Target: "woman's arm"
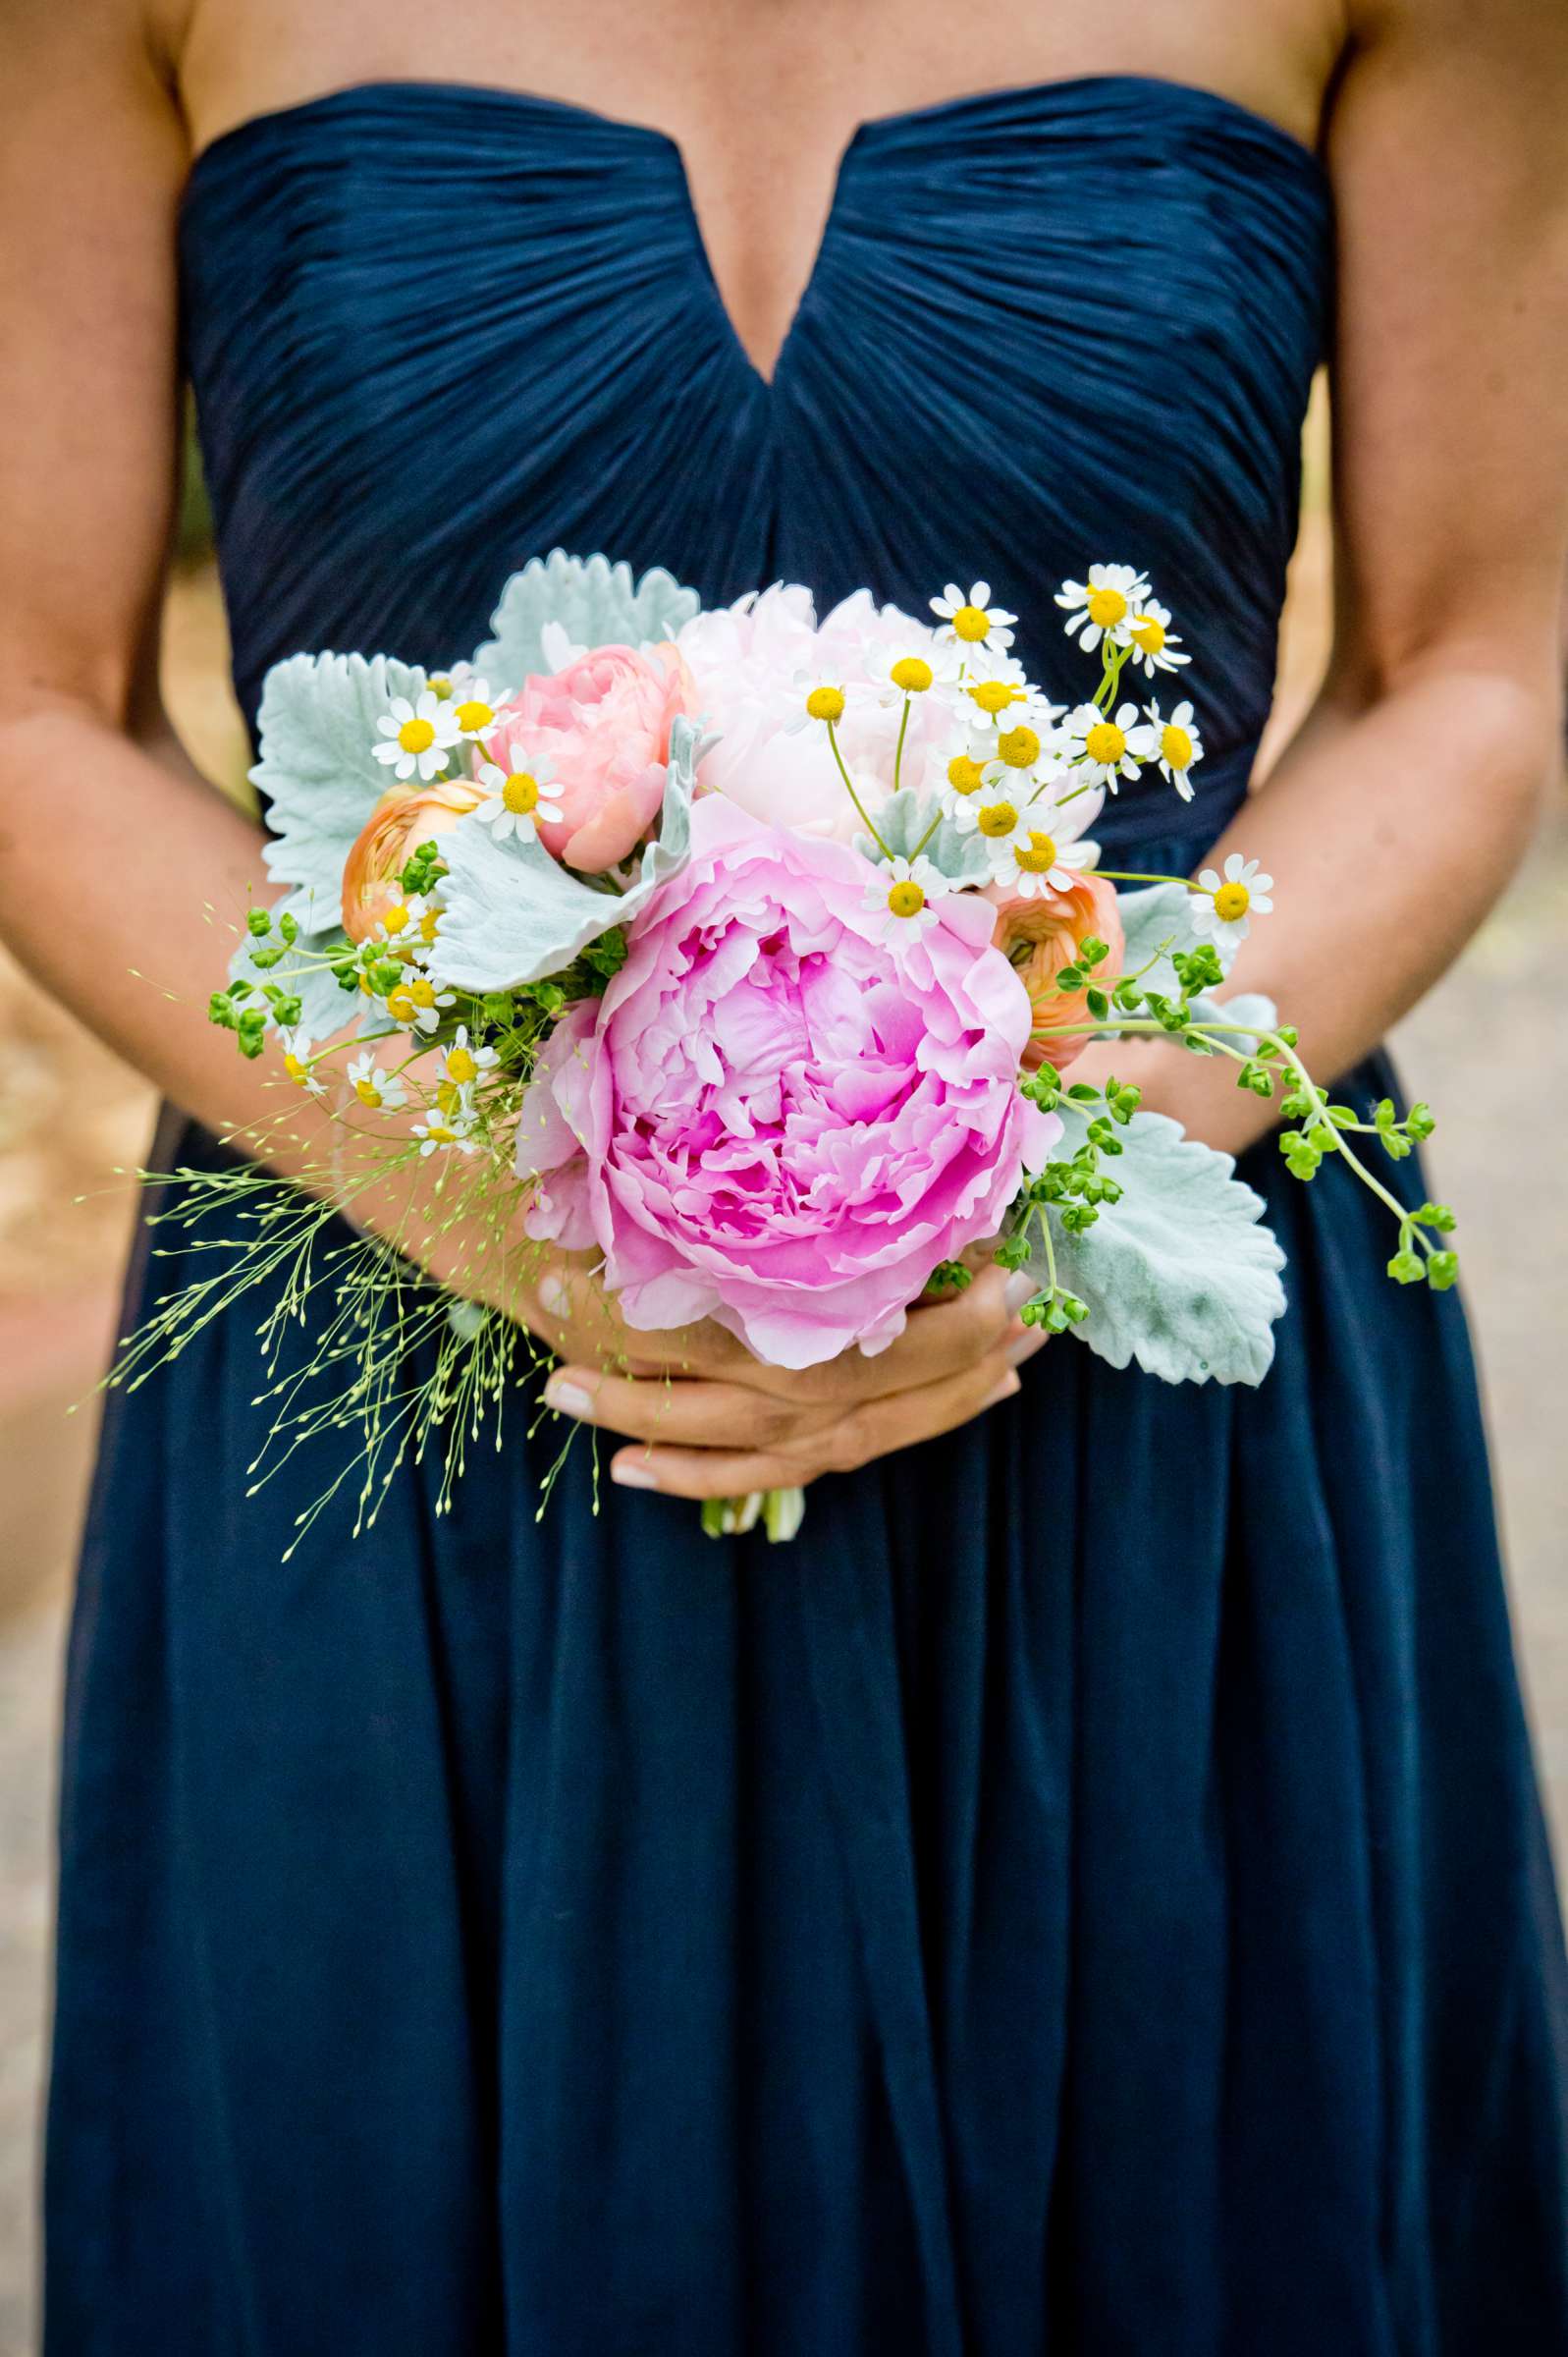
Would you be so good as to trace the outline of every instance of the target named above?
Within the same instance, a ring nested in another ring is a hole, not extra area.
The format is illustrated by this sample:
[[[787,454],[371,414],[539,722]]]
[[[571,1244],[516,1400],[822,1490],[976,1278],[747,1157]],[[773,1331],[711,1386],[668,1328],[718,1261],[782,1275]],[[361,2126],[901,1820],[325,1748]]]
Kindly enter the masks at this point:
[[[1568,530],[1568,11],[1520,0],[1382,0],[1364,11],[1333,105],[1329,153],[1340,225],[1339,304],[1332,372],[1337,576],[1335,647],[1324,692],[1262,794],[1241,810],[1215,856],[1241,850],[1274,877],[1274,912],[1256,921],[1235,966],[1234,986],[1267,992],[1298,1027],[1307,1064],[1325,1082],[1366,1053],[1450,963],[1523,857],[1561,753],[1561,602]],[[1271,1125],[1270,1104],[1236,1088],[1232,1065],[1131,1045],[1092,1050],[1083,1071],[1138,1080],[1150,1107],[1170,1112],[1215,1144],[1236,1152]]]

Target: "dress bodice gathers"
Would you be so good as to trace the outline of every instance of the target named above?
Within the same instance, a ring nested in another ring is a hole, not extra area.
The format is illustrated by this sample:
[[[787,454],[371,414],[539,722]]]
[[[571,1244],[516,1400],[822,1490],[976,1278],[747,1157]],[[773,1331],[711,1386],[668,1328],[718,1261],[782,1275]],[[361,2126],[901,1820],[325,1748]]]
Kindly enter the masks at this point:
[[[665,567],[716,603],[778,577],[803,579],[827,602],[861,584],[916,612],[950,576],[983,577],[1023,618],[1018,650],[1056,695],[1078,701],[1095,674],[1055,630],[1054,586],[1101,558],[1137,563],[1177,615],[1207,747],[1194,816],[1216,832],[1241,795],[1271,696],[1279,610],[1297,518],[1300,425],[1325,330],[1332,214],[1323,167],[1290,134],[1228,99],[1181,84],[1114,75],[1001,91],[865,123],[845,149],[816,258],[770,381],[747,358],[709,267],[679,147],[662,133],[530,95],[460,84],[392,82],[348,89],[241,124],[197,158],[180,225],[186,354],[195,390],[242,702],[252,719],[266,668],[294,651],[330,646],[447,663],[480,640],[505,575],[555,545]],[[1166,797],[1124,795],[1097,828],[1112,844],[1170,833]]]

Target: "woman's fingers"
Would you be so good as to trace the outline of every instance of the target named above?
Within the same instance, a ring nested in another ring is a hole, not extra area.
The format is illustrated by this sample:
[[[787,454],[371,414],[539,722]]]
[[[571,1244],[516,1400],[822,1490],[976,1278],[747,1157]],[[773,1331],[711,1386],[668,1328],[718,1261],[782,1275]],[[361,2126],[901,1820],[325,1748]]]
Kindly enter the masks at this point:
[[[645,1441],[618,1453],[611,1464],[611,1477],[622,1486],[692,1499],[738,1496],[754,1491],[805,1485],[826,1471],[850,1471],[878,1457],[950,1431],[1018,1390],[1017,1370],[1048,1340],[1043,1329],[1036,1329],[965,1368],[923,1387],[854,1405],[792,1441],[740,1450],[679,1447]]]
[[[723,1380],[667,1378],[658,1375],[630,1378],[575,1364],[558,1368],[544,1388],[547,1406],[614,1433],[668,1445],[758,1453],[802,1440],[838,1417],[838,1409],[821,1403],[805,1405]]]

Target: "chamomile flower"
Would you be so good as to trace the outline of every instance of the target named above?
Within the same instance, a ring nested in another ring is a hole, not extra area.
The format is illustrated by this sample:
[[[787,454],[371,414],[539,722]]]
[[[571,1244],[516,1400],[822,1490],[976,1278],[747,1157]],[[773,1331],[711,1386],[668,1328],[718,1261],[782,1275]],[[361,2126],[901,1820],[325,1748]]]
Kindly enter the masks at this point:
[[[486,678],[471,674],[460,681],[455,681],[451,710],[461,738],[472,740],[479,738],[496,725],[503,696],[499,689],[493,691]]]
[[[1139,721],[1137,707],[1124,703],[1113,716],[1102,713],[1092,701],[1076,707],[1063,724],[1064,751],[1078,775],[1093,784],[1107,786],[1114,795],[1120,778],[1137,779],[1141,763],[1156,757],[1155,730]]]
[[[427,686],[413,703],[402,696],[391,699],[388,713],[376,722],[380,740],[371,747],[376,760],[393,767],[395,777],[403,782],[416,775],[427,784],[445,770],[450,752],[462,735],[450,702],[445,703]]]
[[[537,838],[539,823],[562,820],[562,788],[551,780],[548,763],[530,756],[520,739],[514,739],[506,750],[507,770],[488,760],[479,765],[475,781],[486,789],[486,799],[477,806],[473,816],[491,828],[497,841],[514,837],[520,842]]]
[[[384,907],[372,937],[378,942],[384,942],[400,958],[412,957],[422,937],[422,929],[428,910],[428,904],[422,895],[410,895]]]
[[[326,1093],[324,1083],[312,1069],[311,1054],[313,1043],[311,1036],[303,1030],[284,1030],[279,1033],[285,1070],[290,1081],[313,1096],[322,1096]]]
[[[468,1102],[467,1094],[483,1074],[496,1067],[499,1061],[497,1051],[492,1047],[471,1042],[467,1026],[460,1025],[453,1043],[445,1052],[441,1068],[443,1080],[460,1093],[463,1104]]]
[[[1066,580],[1054,602],[1069,615],[1064,629],[1090,653],[1106,638],[1120,646],[1130,645],[1133,615],[1147,610],[1151,594],[1149,580],[1130,565],[1092,565],[1085,582]]]
[[[455,1004],[455,994],[423,971],[415,971],[388,992],[385,1002],[386,1012],[393,1021],[403,1028],[428,1034],[439,1027],[443,1011]]]
[[[973,826],[972,808],[987,784],[987,771],[994,765],[989,748],[979,756],[967,749],[957,750],[946,763],[944,777],[938,789],[938,795],[945,814],[961,825]],[[967,809],[972,812],[966,823],[960,814]]]
[[[1152,702],[1144,708],[1154,737],[1154,759],[1162,774],[1172,784],[1183,800],[1190,801],[1194,795],[1190,770],[1205,754],[1195,723],[1192,703],[1185,700],[1176,706],[1168,720],[1162,716],[1158,702]]]
[[[929,600],[931,609],[945,627],[938,633],[939,638],[966,649],[984,647],[1002,654],[1013,644],[1015,615],[992,604],[990,584],[983,580],[974,582],[966,596],[956,582],[947,583],[942,596]]]
[[[455,1151],[467,1155],[477,1150],[471,1125],[457,1110],[445,1111],[438,1105],[427,1110],[424,1119],[413,1122],[412,1134],[421,1140],[419,1151],[422,1160],[438,1152]]]
[[[1159,671],[1170,671],[1187,664],[1191,658],[1181,647],[1180,639],[1169,628],[1171,617],[1169,610],[1151,597],[1147,603],[1133,614],[1128,627],[1132,662],[1151,678]]]
[[[874,929],[887,945],[898,953],[910,946],[936,921],[938,911],[934,904],[953,887],[929,858],[921,855],[912,859],[900,856],[878,868],[866,885],[864,908],[878,920]]]
[[[406,1103],[406,1090],[400,1074],[384,1072],[377,1065],[373,1051],[366,1050],[348,1066],[347,1076],[360,1103],[369,1109],[379,1111],[396,1109]]]
[[[985,748],[988,784],[1011,775],[1014,784],[1027,772],[1038,783],[1054,775],[1065,763],[1059,728],[1064,709],[1036,696],[1030,705],[1028,717],[1003,721]]]
[[[887,678],[870,683],[878,705],[896,708],[908,696],[920,696],[935,688],[947,687],[957,683],[961,657],[955,647],[929,638],[921,648],[911,650],[893,660],[889,668]]]
[[[1068,892],[1082,872],[1093,868],[1099,859],[1099,847],[1087,840],[1063,845],[1032,819],[1034,814],[1026,811],[1012,834],[990,845],[993,881],[1022,898],[1033,898],[1050,891]]]
[[[1258,860],[1244,860],[1240,853],[1228,854],[1222,876],[1212,867],[1200,871],[1199,882],[1203,890],[1192,895],[1188,913],[1196,937],[1213,941],[1220,950],[1234,951],[1249,933],[1251,913],[1265,914],[1272,911],[1272,876],[1261,872]]]
[[[1038,699],[1020,665],[1007,656],[989,658],[983,666],[965,676],[961,692],[969,708],[965,716],[968,726],[980,733],[1002,733],[1021,724],[1032,724]]]
[[[1001,780],[994,785],[989,782],[953,813],[954,824],[962,834],[976,833],[988,847],[1000,845],[1010,839],[1024,821],[1030,795],[1028,781]]]

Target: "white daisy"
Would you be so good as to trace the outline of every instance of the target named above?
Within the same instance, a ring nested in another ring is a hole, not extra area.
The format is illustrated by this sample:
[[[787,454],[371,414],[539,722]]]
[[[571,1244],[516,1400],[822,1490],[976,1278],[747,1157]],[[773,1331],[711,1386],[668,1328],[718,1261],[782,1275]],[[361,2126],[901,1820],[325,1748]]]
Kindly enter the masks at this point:
[[[974,826],[972,805],[987,788],[988,771],[996,768],[991,748],[983,747],[977,751],[965,745],[953,753],[947,763],[937,794],[945,815],[962,825]],[[967,807],[971,813],[966,823],[960,815]]]
[[[993,881],[1027,899],[1049,891],[1067,892],[1079,875],[1097,865],[1100,848],[1087,840],[1063,845],[1039,825],[1030,823],[1034,814],[1027,811],[1011,835],[991,845]]]
[[[380,739],[371,748],[376,759],[393,767],[396,778],[404,782],[416,774],[426,784],[446,769],[449,754],[462,734],[450,703],[445,703],[427,686],[413,703],[402,696],[391,700],[388,713],[376,723]]]
[[[1149,580],[1130,565],[1091,565],[1086,582],[1067,580],[1054,602],[1069,615],[1065,627],[1068,635],[1076,637],[1083,650],[1092,652],[1106,637],[1116,645],[1130,645],[1133,613],[1146,610],[1151,595]]]
[[[403,1079],[397,1074],[384,1072],[377,1065],[373,1051],[366,1050],[349,1065],[347,1076],[361,1104],[373,1110],[391,1110],[402,1106],[406,1099]]]
[[[897,953],[909,947],[936,921],[938,912],[933,904],[953,889],[952,883],[924,854],[911,859],[900,856],[878,868],[866,885],[864,906],[878,921],[874,928],[881,939]]]
[[[1192,702],[1183,700],[1167,720],[1162,717],[1158,702],[1152,702],[1144,708],[1154,736],[1154,758],[1162,774],[1172,784],[1183,800],[1190,801],[1194,795],[1190,770],[1204,756],[1204,748],[1194,721]]]
[[[1066,756],[1079,775],[1093,784],[1108,786],[1114,795],[1120,778],[1137,779],[1141,763],[1156,757],[1155,730],[1139,721],[1136,707],[1130,703],[1122,705],[1113,716],[1103,714],[1093,702],[1080,705],[1066,719],[1063,730]]]
[[[438,1107],[428,1109],[423,1119],[412,1124],[412,1133],[421,1140],[419,1151],[422,1160],[437,1152],[455,1150],[467,1155],[477,1150],[471,1126],[457,1111],[447,1112]]]
[[[947,583],[942,597],[929,600],[931,609],[946,627],[938,632],[938,637],[963,647],[984,647],[1002,654],[1013,644],[1015,615],[992,604],[990,584],[983,580],[974,582],[966,596],[956,582]]]
[[[467,1025],[460,1025],[452,1045],[446,1050],[442,1063],[442,1079],[460,1093],[464,1104],[468,1102],[468,1094],[482,1075],[496,1067],[499,1060],[495,1047],[470,1042]]]
[[[373,938],[388,945],[398,955],[412,955],[421,937],[425,917],[431,912],[424,895],[410,895],[386,906],[377,922]]]
[[[956,647],[932,637],[895,659],[889,667],[887,678],[856,685],[855,694],[857,702],[869,689],[879,706],[896,708],[902,705],[906,695],[921,695],[931,690],[949,688],[957,684],[962,660]]]
[[[1008,656],[992,658],[965,677],[960,694],[968,707],[965,716],[968,726],[981,733],[1001,733],[1024,723],[1033,724],[1035,712],[1044,701],[1031,686],[1021,665]]]
[[[1169,671],[1185,665],[1192,659],[1181,648],[1181,640],[1169,628],[1171,617],[1169,610],[1152,597],[1141,609],[1135,611],[1128,626],[1133,664],[1152,678],[1157,671]]]
[[[303,1030],[281,1030],[279,1036],[286,1073],[291,1082],[314,1096],[324,1096],[325,1084],[311,1068],[312,1037]]]
[[[1209,939],[1222,950],[1235,951],[1250,930],[1250,913],[1266,914],[1272,911],[1272,876],[1260,872],[1258,860],[1245,861],[1240,853],[1230,853],[1224,862],[1223,877],[1211,867],[1200,871],[1199,882],[1203,890],[1192,895],[1189,911],[1193,932],[1201,939]]]
[[[455,995],[426,972],[414,971],[386,994],[385,1006],[388,1016],[403,1028],[428,1035],[439,1027],[443,1012],[455,1003]]]
[[[562,819],[562,788],[551,780],[548,764],[531,756],[520,739],[514,739],[505,750],[506,770],[490,760],[479,765],[475,781],[486,789],[486,799],[477,806],[472,816],[491,827],[497,840],[514,837],[521,842],[537,838],[539,821],[558,822]]]
[[[454,693],[451,709],[460,736],[470,740],[479,739],[497,724],[504,693],[499,689],[493,690],[485,677],[472,674],[462,680],[454,682]]]
[[[987,847],[999,846],[1010,840],[1025,820],[1029,799],[1029,781],[1006,778],[986,786],[953,813],[953,822],[961,834],[976,833]]]

